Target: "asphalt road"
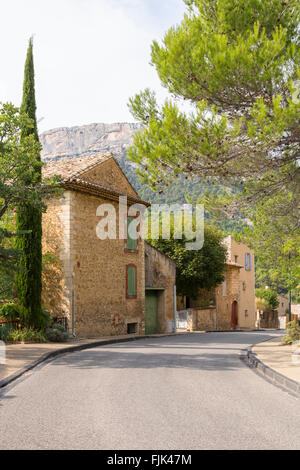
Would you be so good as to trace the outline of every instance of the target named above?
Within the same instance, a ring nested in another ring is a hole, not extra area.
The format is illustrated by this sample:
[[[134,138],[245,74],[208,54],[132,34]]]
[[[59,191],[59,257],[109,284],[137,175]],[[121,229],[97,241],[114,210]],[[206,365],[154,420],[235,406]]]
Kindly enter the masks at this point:
[[[63,356],[36,369],[0,395],[0,449],[179,449],[300,449],[300,400],[262,379],[239,359],[241,349],[270,337],[272,333],[233,333],[188,334],[174,337],[157,338],[100,347]]]

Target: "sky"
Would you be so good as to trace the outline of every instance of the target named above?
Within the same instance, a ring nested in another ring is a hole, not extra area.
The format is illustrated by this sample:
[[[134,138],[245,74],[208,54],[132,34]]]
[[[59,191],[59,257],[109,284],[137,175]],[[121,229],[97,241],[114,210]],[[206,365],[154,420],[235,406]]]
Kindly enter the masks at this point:
[[[159,99],[163,100],[167,94],[160,84],[155,68],[150,65],[150,48],[153,40],[161,40],[169,27],[180,22],[186,9],[183,0],[13,0],[1,1],[1,17],[0,40],[1,45],[0,102],[11,102],[18,107],[21,101],[24,66],[29,37],[33,35],[38,127],[40,132],[54,128],[102,122],[109,123],[113,122],[134,121],[127,107],[129,97],[148,87],[156,91]]]

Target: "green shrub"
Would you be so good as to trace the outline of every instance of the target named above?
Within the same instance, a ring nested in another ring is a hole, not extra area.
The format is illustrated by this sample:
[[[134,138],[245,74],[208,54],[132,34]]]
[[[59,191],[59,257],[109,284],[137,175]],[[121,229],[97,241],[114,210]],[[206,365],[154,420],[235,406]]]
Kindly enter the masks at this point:
[[[213,305],[213,302],[207,299],[201,299],[198,303],[198,307],[201,308],[210,307],[208,306]]]
[[[9,322],[15,322],[19,320],[21,323],[26,325],[26,322],[28,315],[26,308],[16,303],[4,303],[0,308],[0,320],[4,319]],[[47,329],[50,325],[51,321],[51,316],[49,312],[41,308],[41,312],[37,328],[37,330],[41,330],[43,331]]]
[[[47,341],[44,335],[41,331],[30,328],[17,329],[13,328],[10,324],[5,324],[0,327],[0,339],[5,342],[32,342],[43,343]]]
[[[0,340],[5,342],[9,341],[10,334],[12,329],[12,326],[9,324],[2,324],[4,325],[0,326]]]
[[[45,330],[50,326],[51,320],[51,316],[50,312],[47,311],[43,309],[41,310],[41,314],[39,322],[39,329],[44,331]]]
[[[9,339],[6,341],[19,342],[24,342],[28,341],[33,342],[39,342],[43,343],[46,342],[46,339],[42,332],[38,330],[35,330],[31,328],[26,328],[22,329],[11,329],[10,333],[8,337]]]
[[[14,322],[18,321],[21,323],[26,323],[27,312],[26,308],[16,303],[7,303],[3,304],[0,308],[0,319],[4,319],[9,322]]]
[[[265,301],[261,303],[265,306],[265,308],[261,308],[262,310],[266,309],[275,310],[279,305],[278,295],[277,292],[270,289],[262,288],[260,288],[255,290],[255,294],[257,298],[261,300],[263,299]]]
[[[64,342],[68,340],[69,336],[69,334],[62,325],[58,324],[59,323],[54,323],[51,327],[47,328],[45,332],[45,335],[48,341],[55,342]]]
[[[289,323],[288,324],[287,330],[287,334],[282,340],[282,344],[284,345],[288,345],[300,340],[300,327],[299,325],[294,323],[295,322],[291,322]]]
[[[20,315],[20,311],[18,305],[14,303],[4,303],[0,308],[0,319],[4,319],[8,321],[14,321],[18,320]]]

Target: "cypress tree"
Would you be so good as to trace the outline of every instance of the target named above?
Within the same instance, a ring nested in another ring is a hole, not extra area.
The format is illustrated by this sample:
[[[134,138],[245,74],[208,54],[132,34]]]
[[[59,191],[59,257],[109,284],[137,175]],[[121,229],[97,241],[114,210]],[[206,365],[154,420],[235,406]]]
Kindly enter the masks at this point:
[[[17,239],[16,245],[22,252],[16,277],[16,289],[18,301],[26,310],[26,323],[30,326],[35,327],[39,327],[41,312],[41,297],[42,283],[41,279],[42,271],[42,215],[41,208],[27,203],[22,203],[17,207],[16,220],[16,231],[20,233]],[[26,113],[32,122],[31,126],[24,126],[21,133],[21,139],[25,139],[31,136],[39,142],[37,127],[36,114],[35,88],[34,73],[33,50],[32,38],[30,38],[25,65],[23,89],[23,96],[21,108],[21,112]],[[41,181],[41,160],[39,155],[36,165],[29,174],[24,175],[24,185],[34,182],[37,183]]]

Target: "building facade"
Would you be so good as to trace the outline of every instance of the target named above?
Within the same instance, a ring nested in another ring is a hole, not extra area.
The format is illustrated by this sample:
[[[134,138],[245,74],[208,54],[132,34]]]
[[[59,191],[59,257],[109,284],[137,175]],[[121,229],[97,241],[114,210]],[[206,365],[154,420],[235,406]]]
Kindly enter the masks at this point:
[[[174,287],[176,283],[176,265],[173,260],[149,244],[145,242],[145,328],[146,334],[173,332],[175,328],[175,298]]]
[[[177,302],[177,308],[181,313],[185,312],[188,319],[190,315],[188,312],[193,312],[193,325],[197,325],[198,328],[210,330],[215,329],[223,330],[234,329],[250,329],[255,328],[256,324],[255,291],[255,277],[254,252],[245,244],[236,242],[232,236],[224,238],[224,243],[227,249],[227,258],[224,276],[225,276],[224,282],[211,292],[200,290],[198,297],[195,299],[178,297]],[[187,323],[192,323],[187,320]]]
[[[227,264],[226,275],[224,283],[216,289],[216,307],[220,318],[227,318],[227,322],[230,317],[231,328],[237,328],[248,329],[255,328],[256,324],[255,289],[255,275],[254,252],[246,244],[242,243],[236,242],[233,236],[229,236],[224,239],[225,246],[227,247]]]
[[[46,163],[43,176],[61,175],[63,194],[49,201],[47,211],[43,216],[43,250],[52,260],[46,267],[43,277],[43,304],[53,317],[67,317],[70,332],[80,337],[88,337],[118,335],[130,333],[144,334],[145,330],[145,263],[144,242],[140,240],[132,240],[128,235],[127,230],[132,217],[128,217],[127,208],[133,204],[148,204],[142,201],[123,173],[111,154],[72,159],[63,159]],[[100,239],[104,224],[107,230],[116,229],[116,238]],[[128,205],[120,209],[119,197],[126,198]],[[125,237],[119,237],[120,224],[124,224]]]

